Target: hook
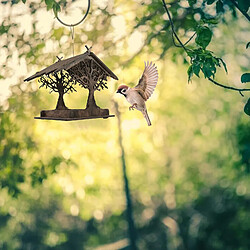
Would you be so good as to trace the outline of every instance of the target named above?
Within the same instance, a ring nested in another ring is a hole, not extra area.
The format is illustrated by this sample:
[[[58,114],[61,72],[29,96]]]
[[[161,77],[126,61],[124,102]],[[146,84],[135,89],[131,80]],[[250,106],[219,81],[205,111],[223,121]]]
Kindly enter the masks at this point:
[[[68,24],[64,22],[59,18],[57,14],[55,15],[57,16],[55,16],[60,23],[64,25],[69,27],[73,27],[78,25],[84,21],[88,14],[90,9],[90,0],[88,0],[88,5],[87,10],[83,18],[78,22],[74,24]]]

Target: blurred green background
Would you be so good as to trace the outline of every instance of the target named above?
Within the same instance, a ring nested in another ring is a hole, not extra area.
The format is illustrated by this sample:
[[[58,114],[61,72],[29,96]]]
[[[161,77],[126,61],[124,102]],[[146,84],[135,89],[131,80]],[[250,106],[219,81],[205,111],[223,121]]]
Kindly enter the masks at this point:
[[[96,93],[97,104],[115,113],[113,101],[117,101],[121,113],[123,142],[133,203],[135,225],[137,229],[139,249],[234,249],[245,250],[250,249],[249,190],[250,144],[250,128],[249,117],[242,111],[248,96],[242,97],[236,92],[231,92],[213,85],[205,79],[194,77],[188,85],[186,60],[180,49],[173,47],[170,29],[163,28],[167,21],[161,1],[95,1],[91,2],[91,11],[84,23],[76,27],[74,43],[75,54],[85,52],[84,45],[93,46],[92,51],[104,61],[118,77],[119,81],[109,80],[109,89]],[[23,2],[19,1],[2,1],[0,5],[1,16],[0,97],[0,249],[128,249],[128,238],[126,216],[126,205],[121,164],[121,152],[118,142],[117,118],[89,120],[73,122],[43,121],[33,119],[42,109],[55,109],[57,94],[41,89],[37,81],[25,83],[23,79],[55,62],[57,56],[72,57],[72,44],[71,31],[56,21],[51,10],[47,11],[44,0]],[[248,21],[239,13],[235,16],[228,12],[226,5],[219,23],[213,29],[214,37],[208,48],[227,62],[228,74],[219,69],[216,75],[218,81],[240,87],[240,75],[249,68],[249,55],[245,48],[250,31]],[[127,110],[129,105],[123,97],[114,94],[118,84],[135,85],[141,76],[146,59],[155,62],[159,71],[159,80],[156,91],[146,104],[153,124],[149,128],[140,112]],[[186,1],[172,1],[171,11],[176,20],[177,30],[185,41],[199,19],[190,9]],[[60,16],[69,22],[79,19],[86,8],[87,1],[71,1]],[[71,108],[85,107],[87,91],[77,86],[77,92],[65,96],[66,105]],[[199,5],[196,10],[212,13],[214,6]],[[58,1],[63,5],[67,1]]]

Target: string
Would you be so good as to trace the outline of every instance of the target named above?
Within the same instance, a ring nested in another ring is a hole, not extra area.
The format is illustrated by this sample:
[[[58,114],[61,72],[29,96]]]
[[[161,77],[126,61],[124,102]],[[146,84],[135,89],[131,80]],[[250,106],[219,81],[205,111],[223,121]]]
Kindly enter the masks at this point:
[[[70,26],[71,35],[72,39],[72,51],[74,57],[74,26]]]

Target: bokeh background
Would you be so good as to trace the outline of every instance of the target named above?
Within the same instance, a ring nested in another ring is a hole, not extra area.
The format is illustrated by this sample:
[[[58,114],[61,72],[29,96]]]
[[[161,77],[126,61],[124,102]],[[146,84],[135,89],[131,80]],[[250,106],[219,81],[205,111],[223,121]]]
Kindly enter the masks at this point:
[[[168,20],[160,1],[93,0],[91,4],[91,11],[84,23],[75,28],[74,41],[75,54],[83,53],[86,45],[91,46],[94,53],[105,62],[118,77],[120,81],[108,80],[109,89],[96,93],[97,104],[115,113],[113,102],[119,103],[123,141],[133,204],[135,225],[137,229],[139,249],[237,249],[245,250],[250,248],[249,192],[250,142],[250,128],[249,117],[242,111],[248,96],[242,97],[237,93],[220,88],[201,78],[194,77],[188,85],[187,64],[181,50],[173,46],[170,30],[161,28]],[[121,151],[118,141],[118,125],[117,118],[65,122],[33,120],[42,109],[55,109],[57,94],[39,88],[38,81],[22,82],[25,78],[55,62],[56,56],[71,57],[73,43],[70,29],[63,26],[54,18],[53,10],[46,10],[45,2],[36,0],[23,3],[19,1],[2,1],[0,5],[0,51],[0,188],[0,249],[128,249],[128,239],[126,215],[126,204],[121,162]],[[235,17],[226,12],[221,23],[213,29],[214,37],[208,48],[227,62],[228,74],[219,69],[216,75],[218,81],[241,88],[239,76],[249,68],[249,54],[245,48],[250,31],[247,20],[239,14]],[[159,71],[159,80],[156,90],[147,105],[153,126],[148,127],[142,115],[136,111],[128,111],[129,105],[121,95],[115,96],[115,90],[119,84],[137,85],[147,59],[156,63]],[[70,1],[60,15],[63,20],[72,23],[80,19],[88,1]],[[72,108],[85,107],[87,91],[77,86],[77,92],[65,96],[66,106]],[[188,18],[177,20],[178,31],[184,40],[188,36],[190,21],[200,21],[198,15],[192,19]],[[186,1],[172,1],[172,14],[182,16],[189,7]],[[146,21],[142,18],[149,15],[153,17]]]

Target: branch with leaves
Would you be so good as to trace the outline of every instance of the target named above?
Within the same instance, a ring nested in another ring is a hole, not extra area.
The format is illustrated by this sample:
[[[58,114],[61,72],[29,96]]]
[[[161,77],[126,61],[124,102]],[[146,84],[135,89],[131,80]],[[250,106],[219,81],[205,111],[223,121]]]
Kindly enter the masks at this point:
[[[61,71],[51,73],[51,74],[46,75],[46,74],[41,77],[40,77],[39,81],[41,84],[40,88],[43,87],[48,88],[50,89],[50,93],[55,92],[57,92],[59,95],[57,103],[56,109],[67,109],[66,105],[65,105],[63,96],[67,93],[76,91],[75,87],[73,86],[77,84],[76,80],[72,78],[70,74],[66,71],[65,70],[61,70]]]
[[[70,76],[68,72],[63,70],[55,73],[52,73],[48,75],[44,75],[38,80],[41,84],[39,88],[43,87],[48,88],[50,89],[50,93],[55,92],[60,92],[61,89],[64,95],[65,94],[69,92],[73,92],[77,90],[72,86],[76,85],[76,81]]]
[[[109,89],[108,88],[107,83],[107,75],[103,69],[99,66],[98,67],[97,63],[92,60],[87,60],[79,63],[72,67],[72,68],[68,69],[68,71],[73,78],[78,82],[81,87],[88,89],[92,88],[99,91],[104,89],[105,88]]]
[[[172,36],[173,42],[175,46],[183,48],[186,53],[190,59],[190,65],[187,72],[188,74],[188,81],[190,81],[194,73],[198,78],[201,71],[205,78],[217,86],[234,91],[239,92],[241,96],[244,96],[242,92],[250,91],[250,88],[238,88],[224,85],[214,80],[215,75],[217,68],[223,66],[225,71],[227,72],[227,68],[225,63],[222,58],[214,56],[212,51],[207,50],[206,48],[211,41],[212,37],[212,32],[208,26],[204,25],[198,26],[196,31],[184,45],[175,30],[173,21],[166,3],[165,0],[162,0],[163,5],[168,17],[170,24],[172,32]],[[196,35],[195,41],[199,48],[192,49],[194,48],[187,48],[186,46],[191,39]],[[246,73],[242,75],[241,79],[241,83],[250,82],[250,73]],[[243,111],[250,116],[250,99],[249,99]],[[210,4],[216,1],[214,0],[207,0]],[[176,44],[175,38],[176,39],[179,44]],[[216,3],[218,4],[220,0]],[[234,0],[233,2],[235,3],[237,4]],[[249,3],[248,9],[250,7]],[[248,44],[246,47],[248,48]]]

